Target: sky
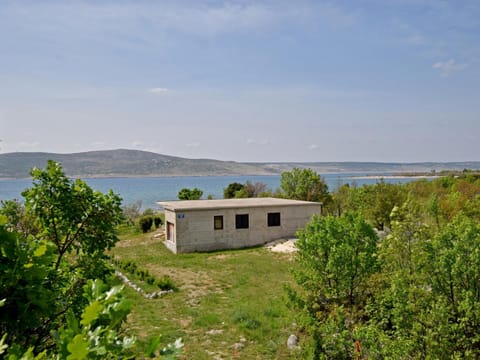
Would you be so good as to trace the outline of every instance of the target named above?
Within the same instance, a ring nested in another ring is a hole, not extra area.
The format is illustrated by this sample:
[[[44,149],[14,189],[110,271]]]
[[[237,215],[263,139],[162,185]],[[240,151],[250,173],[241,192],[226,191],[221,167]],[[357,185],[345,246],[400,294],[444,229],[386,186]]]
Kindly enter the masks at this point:
[[[66,153],[122,148],[143,150],[183,157],[255,162],[314,161],[377,161],[381,162],[480,161],[480,0],[289,0],[225,1],[185,0],[0,0],[0,153],[36,151]]]

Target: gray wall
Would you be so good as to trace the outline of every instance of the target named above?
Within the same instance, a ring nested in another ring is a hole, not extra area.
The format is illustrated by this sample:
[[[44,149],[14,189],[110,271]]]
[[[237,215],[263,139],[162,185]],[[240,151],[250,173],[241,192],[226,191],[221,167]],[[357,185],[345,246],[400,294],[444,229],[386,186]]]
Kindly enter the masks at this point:
[[[178,253],[240,248],[260,245],[272,240],[293,237],[299,228],[303,228],[310,219],[312,215],[321,213],[321,204],[303,204],[291,206],[280,206],[215,209],[175,211],[165,210],[165,218],[168,228],[168,222],[175,225],[175,234],[171,234],[171,240],[166,240],[166,245],[171,251]],[[249,229],[236,229],[236,214],[249,214]],[[281,225],[269,227],[267,223],[267,213],[273,213],[278,211],[281,215]],[[218,215],[223,215],[223,230],[214,230],[214,218]]]

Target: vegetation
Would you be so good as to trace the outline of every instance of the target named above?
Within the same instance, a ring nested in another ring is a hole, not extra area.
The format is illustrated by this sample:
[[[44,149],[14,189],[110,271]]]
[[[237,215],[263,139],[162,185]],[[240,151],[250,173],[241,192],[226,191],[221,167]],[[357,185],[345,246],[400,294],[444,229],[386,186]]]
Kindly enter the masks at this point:
[[[147,269],[141,268],[135,262],[131,261],[124,261],[117,259],[113,259],[113,265],[127,275],[130,280],[135,282],[138,286],[138,282],[142,283],[144,288],[142,289],[145,291],[156,290],[157,287],[161,290],[172,290],[177,291],[178,289],[171,277],[168,275],[164,275],[159,278],[157,278],[150,273]]]
[[[113,193],[105,194],[91,190],[82,180],[73,181],[67,178],[59,164],[51,161],[44,170],[32,169],[33,186],[24,192],[25,208],[18,202],[4,202],[0,212],[0,280],[2,285],[0,295],[0,333],[1,339],[0,354],[7,354],[10,359],[29,358],[87,359],[121,358],[134,356],[135,339],[123,334],[123,325],[129,312],[131,303],[122,296],[120,287],[110,287],[103,284],[111,281],[111,272],[105,252],[113,247],[118,240],[116,230],[123,218],[120,206],[121,199]]]
[[[343,358],[480,358],[480,278],[478,272],[480,264],[480,177],[467,174],[461,178],[447,177],[429,181],[422,180],[403,185],[387,186],[384,182],[360,188],[344,186],[334,193],[331,210],[339,215],[313,219],[300,234],[293,276],[297,285],[289,290],[290,303],[299,311],[298,320],[306,334],[302,346],[302,357],[314,359]],[[372,225],[382,230],[382,238],[377,240]]]
[[[141,229],[143,233],[146,233],[150,231],[152,227],[153,223],[153,218],[150,216],[144,216],[139,219],[139,224]]]
[[[128,297],[134,302],[126,327],[139,336],[139,344],[147,347],[148,339],[163,335],[162,341],[166,343],[171,342],[180,337],[185,339],[185,346],[182,353],[182,358],[204,360],[215,358],[232,359],[289,359],[291,354],[286,345],[286,340],[295,330],[293,311],[287,307],[284,298],[284,286],[292,282],[288,266],[290,262],[290,255],[273,253],[261,247],[241,250],[222,251],[209,253],[173,254],[158,240],[147,234],[139,234],[135,236],[125,235],[111,253],[122,261],[138,264],[137,267],[146,270],[158,280],[167,274],[178,288],[178,291],[161,298],[149,300],[127,288]]]
[[[172,254],[161,243],[161,232],[143,234],[139,225],[145,218],[147,231],[162,224],[161,217],[150,210],[141,213],[138,204],[120,209],[120,198],[113,193],[103,194],[93,191],[83,182],[68,179],[58,164],[50,162],[45,170],[33,170],[33,187],[24,192],[25,205],[17,201],[2,202],[0,216],[0,357],[35,359],[45,358],[80,359],[178,356],[182,343],[167,346],[180,337],[186,338],[183,358],[340,359],[480,358],[480,175],[470,172],[394,186],[384,182],[360,187],[345,185],[330,193],[319,175],[309,169],[282,173],[282,196],[324,202],[325,216],[315,217],[299,233],[298,252],[294,255],[272,253],[263,248],[195,254]],[[120,270],[147,292],[163,289],[179,290],[162,298],[148,299],[128,287],[122,291],[118,280],[112,276],[113,269]],[[260,196],[262,186],[239,184],[233,194]],[[300,340],[298,349],[288,350],[286,340],[290,334],[297,334]]]
[[[272,196],[271,190],[268,190],[266,184],[262,182],[257,182],[253,183],[248,180],[245,184],[237,183],[239,182],[230,183],[224,190],[224,199],[239,198],[244,198],[261,197]]]
[[[310,201],[323,202],[326,206],[330,201],[330,195],[328,191],[328,187],[324,179],[313,170],[308,168],[304,169],[295,168],[291,171],[282,172],[280,180],[281,196],[290,199]]]
[[[184,188],[179,191],[178,195],[178,199],[181,200],[198,200],[202,197],[203,193],[203,191],[197,188],[190,189],[186,188]]]

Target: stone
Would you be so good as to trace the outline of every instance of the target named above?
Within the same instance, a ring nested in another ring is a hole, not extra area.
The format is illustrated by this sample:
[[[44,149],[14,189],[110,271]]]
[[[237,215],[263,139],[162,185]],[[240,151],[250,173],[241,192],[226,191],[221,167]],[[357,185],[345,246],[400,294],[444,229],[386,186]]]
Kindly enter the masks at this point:
[[[298,341],[298,337],[296,335],[292,334],[293,335],[290,335],[287,341],[287,347],[291,350],[295,349],[297,347]]]

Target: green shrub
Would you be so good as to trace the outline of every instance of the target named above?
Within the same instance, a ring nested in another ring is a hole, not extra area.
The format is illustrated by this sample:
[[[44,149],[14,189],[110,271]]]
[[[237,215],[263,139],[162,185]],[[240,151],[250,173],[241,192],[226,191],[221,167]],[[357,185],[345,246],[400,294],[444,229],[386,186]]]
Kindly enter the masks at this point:
[[[151,230],[153,222],[153,220],[152,216],[142,216],[144,217],[140,218],[139,223],[141,229],[143,233],[146,233]]]
[[[154,224],[156,229],[163,224],[163,222],[161,218],[162,217],[156,216],[153,218]]]
[[[165,275],[158,279],[156,281],[156,285],[162,290],[170,290],[177,291],[178,289],[174,282],[173,281],[170,276],[166,275]]]

